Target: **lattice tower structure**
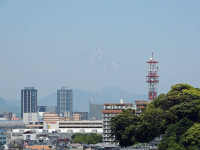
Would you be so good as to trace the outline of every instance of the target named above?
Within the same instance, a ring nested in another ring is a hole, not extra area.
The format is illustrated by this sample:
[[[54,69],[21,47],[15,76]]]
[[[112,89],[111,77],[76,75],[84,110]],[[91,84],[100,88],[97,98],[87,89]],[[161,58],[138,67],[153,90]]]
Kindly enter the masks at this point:
[[[153,58],[153,52],[152,55],[152,59],[151,57],[149,61],[147,61],[149,67],[148,71],[148,75],[146,76],[147,80],[146,81],[148,85],[148,98],[149,102],[153,101],[157,96],[157,89],[158,89],[157,85],[159,82],[158,68],[157,64],[158,66],[158,61],[155,61]]]

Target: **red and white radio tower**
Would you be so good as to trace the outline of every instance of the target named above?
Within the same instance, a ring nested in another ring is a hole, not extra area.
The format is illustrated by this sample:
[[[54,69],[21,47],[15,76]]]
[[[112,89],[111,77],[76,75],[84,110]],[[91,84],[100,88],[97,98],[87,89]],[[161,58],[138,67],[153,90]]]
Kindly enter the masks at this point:
[[[158,65],[157,67],[158,61],[154,61],[153,58],[153,52],[152,54],[152,58],[149,58],[151,59],[147,62],[149,65],[148,75],[146,76],[147,78],[148,88],[149,92],[148,90],[148,98],[149,102],[153,101],[157,96],[157,83],[159,83],[159,77],[157,73],[158,71]]]

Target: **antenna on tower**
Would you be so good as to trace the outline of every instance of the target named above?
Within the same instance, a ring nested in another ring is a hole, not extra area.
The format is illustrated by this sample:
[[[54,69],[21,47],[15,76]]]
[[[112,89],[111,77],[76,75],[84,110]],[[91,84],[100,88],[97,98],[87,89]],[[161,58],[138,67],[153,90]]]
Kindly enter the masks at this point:
[[[152,61],[153,59],[153,51],[152,53]]]
[[[159,82],[159,77],[157,73],[158,71],[158,65],[157,67],[158,61],[154,61],[153,58],[153,51],[152,53],[152,58],[149,59],[151,60],[147,62],[149,65],[148,75],[146,76],[147,80],[146,81],[148,84],[148,99],[149,101],[153,101],[157,96],[157,85]]]

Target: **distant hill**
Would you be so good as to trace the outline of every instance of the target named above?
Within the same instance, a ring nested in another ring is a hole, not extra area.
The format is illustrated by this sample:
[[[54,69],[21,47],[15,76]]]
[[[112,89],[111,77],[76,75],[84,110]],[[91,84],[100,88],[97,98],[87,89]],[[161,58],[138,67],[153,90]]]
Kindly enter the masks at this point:
[[[73,89],[73,111],[89,111],[89,102],[102,104],[104,103],[115,102],[113,103],[119,102],[122,97],[126,103],[127,102],[134,103],[134,100],[147,99],[147,95],[141,95],[130,93],[117,87],[124,87],[124,79],[128,79],[131,78],[136,77],[132,82],[136,83],[140,76],[137,77],[137,73],[139,71],[134,70],[134,65],[126,60],[121,58],[116,57],[109,53],[109,51],[103,49],[97,48],[92,50],[86,54],[85,54],[74,60],[65,67],[70,69],[70,77],[72,76],[75,78],[80,79],[80,75],[83,77],[84,83],[88,83],[87,87],[93,85],[91,84],[98,85],[101,87],[112,85],[118,86],[116,87],[108,87],[98,91],[88,91]],[[52,106],[52,105],[56,106],[57,98],[55,90],[55,92],[39,100],[38,103],[40,105],[48,105]],[[94,76],[96,78],[90,78]],[[118,82],[115,81],[118,80]]]
[[[89,102],[94,103],[100,104],[107,103],[116,103],[120,102],[120,99],[123,98],[125,103],[134,103],[134,100],[141,100],[146,99],[146,95],[138,95],[128,92],[117,87],[108,87],[98,91],[87,91],[74,89],[73,92],[73,110],[76,111],[89,111]],[[19,100],[8,100],[4,98],[0,97],[0,112],[4,112],[5,111],[9,112],[10,111],[19,114],[21,110],[20,109],[21,101]],[[43,105],[48,106],[56,106],[57,104],[57,96],[56,92],[55,92],[37,101],[39,106]]]
[[[19,114],[21,110],[20,109],[20,101],[18,100],[8,100],[4,98],[0,97],[0,112],[13,112],[17,114]]]
[[[134,100],[143,99],[141,100],[145,99],[146,95],[136,95],[121,89],[116,87],[109,87],[98,91],[89,91],[77,90],[73,90],[73,107],[74,111],[88,111],[89,109],[89,102],[94,103],[102,104],[105,103],[118,103],[122,97],[124,100],[124,102],[130,103],[134,103]],[[38,101],[38,105],[56,106],[57,101],[57,97],[56,93],[53,93],[43,98]]]

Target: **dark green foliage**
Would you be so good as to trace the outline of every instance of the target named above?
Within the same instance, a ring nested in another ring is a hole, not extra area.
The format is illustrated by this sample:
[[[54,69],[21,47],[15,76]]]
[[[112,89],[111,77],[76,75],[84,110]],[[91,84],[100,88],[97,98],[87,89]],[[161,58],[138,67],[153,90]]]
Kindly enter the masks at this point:
[[[116,136],[116,141],[118,141],[119,142],[121,146],[130,146],[136,143],[135,137],[137,134],[137,129],[139,120],[140,122],[140,117],[136,116],[134,111],[132,110],[126,110],[121,114],[120,114],[117,116],[111,118],[111,128],[112,132],[111,134]]]
[[[164,96],[162,94],[161,98],[160,96],[156,99],[155,99],[153,103],[154,103],[155,107],[159,107],[165,110],[168,110],[169,108],[179,104],[183,102],[189,102],[195,99],[200,99],[200,89],[196,88],[193,87],[187,84],[177,84],[173,86],[172,86],[171,90]]]
[[[171,150],[177,149],[181,150],[190,149],[200,149],[200,141],[199,143],[200,135],[199,125],[200,117],[200,89],[191,86],[187,84],[175,84],[171,89],[166,95],[164,94],[159,95],[156,99],[143,110],[141,116],[137,116],[132,113],[124,112],[111,120],[111,127],[113,134],[119,142],[121,146],[128,146],[132,144],[148,142],[152,140],[158,136],[163,135],[162,140],[159,145],[159,149],[164,150],[166,149]],[[126,119],[128,118],[133,118],[128,121]]]
[[[191,120],[196,122],[199,121],[199,116],[200,104],[200,100],[194,100],[190,102],[184,102],[178,105],[174,105],[176,106],[170,108],[168,112],[171,113],[172,113],[173,116],[176,116],[177,120],[175,121],[178,121],[185,117],[190,119]]]
[[[148,107],[148,109],[144,110],[142,116],[136,116],[133,110],[127,110],[117,116],[113,117],[111,120],[111,126],[112,134],[115,135],[116,139],[122,147],[123,146],[130,146],[136,143],[141,142],[141,143],[145,142],[149,142],[155,138],[155,137],[160,135],[160,134],[164,133],[165,129],[165,127],[164,112],[162,109],[158,108],[154,108]]]
[[[187,130],[188,131],[184,133],[181,137],[180,143],[187,149],[200,149],[200,124],[196,124],[196,122],[194,125]]]
[[[142,121],[138,124],[140,125],[138,131],[139,129],[139,135],[137,139],[141,142],[143,143],[145,142],[149,142],[155,138],[156,137],[163,133],[164,133],[165,129],[165,122],[164,117],[165,115],[163,110],[159,108],[155,108],[147,107],[147,109],[145,109],[140,117]]]
[[[92,133],[93,134],[74,134],[72,137],[73,144],[74,143],[80,143],[91,144],[95,144],[103,142],[102,141],[102,136],[101,135]]]
[[[174,149],[181,148],[185,147],[181,144],[179,142],[181,138],[182,134],[186,132],[188,128],[189,128],[195,123],[193,122],[187,118],[184,118],[178,122],[174,124],[169,125],[167,129],[166,133],[163,137],[161,143],[159,145],[159,149],[164,149],[162,150],[169,149]]]

